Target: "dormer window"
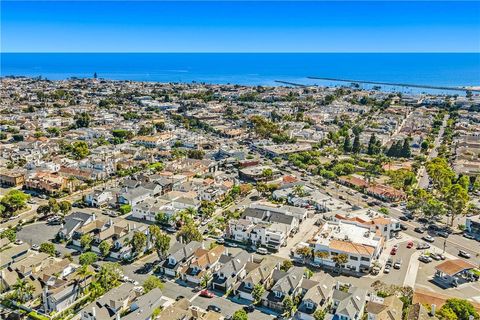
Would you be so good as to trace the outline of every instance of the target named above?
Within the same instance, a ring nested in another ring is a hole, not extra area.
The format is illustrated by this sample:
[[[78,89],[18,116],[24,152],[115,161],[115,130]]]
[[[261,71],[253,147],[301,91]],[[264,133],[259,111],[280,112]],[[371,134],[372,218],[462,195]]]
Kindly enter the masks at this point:
[[[252,284],[250,282],[246,282],[245,285],[246,288],[251,289],[252,288]]]
[[[313,303],[309,302],[308,300],[306,303],[305,301],[305,307],[308,309],[313,309],[314,307]]]
[[[281,298],[282,296],[282,292],[278,291],[275,291],[275,295],[277,298]]]

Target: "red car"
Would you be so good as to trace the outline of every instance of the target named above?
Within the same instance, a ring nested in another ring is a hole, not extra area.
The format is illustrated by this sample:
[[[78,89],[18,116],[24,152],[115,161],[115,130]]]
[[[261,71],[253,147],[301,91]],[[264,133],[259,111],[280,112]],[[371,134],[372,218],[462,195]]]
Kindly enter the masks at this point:
[[[205,290],[200,291],[200,296],[208,298],[213,298],[214,296],[214,294],[213,293],[208,291],[209,290],[203,289]]]
[[[390,255],[395,255],[397,252],[397,247],[396,249],[395,247],[391,249]]]
[[[414,246],[414,242],[412,241],[410,241],[408,242],[406,247],[408,248],[412,248]]]

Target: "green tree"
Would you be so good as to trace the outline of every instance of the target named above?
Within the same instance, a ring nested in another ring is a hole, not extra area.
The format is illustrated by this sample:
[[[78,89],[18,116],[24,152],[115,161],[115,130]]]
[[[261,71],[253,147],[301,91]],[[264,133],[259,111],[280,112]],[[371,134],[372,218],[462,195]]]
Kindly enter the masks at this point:
[[[345,254],[337,254],[339,255],[334,255],[332,258],[332,260],[338,267],[343,268],[343,267],[348,261],[348,256]]]
[[[375,155],[380,154],[381,150],[381,141],[377,139],[375,134],[373,132],[370,137],[369,144],[368,142],[367,154],[371,155]]]
[[[411,156],[410,140],[409,138],[405,138],[402,146],[401,153],[401,157],[408,158],[412,157]]]
[[[79,257],[79,261],[80,265],[85,266],[91,265],[97,261],[98,257],[94,252],[84,252],[86,253],[82,253]]]
[[[171,239],[168,235],[161,231],[159,227],[155,225],[151,225],[153,226],[149,226],[149,233],[151,240],[153,243],[159,259],[161,259],[165,258],[170,248],[170,243]]]
[[[348,153],[352,151],[352,146],[350,138],[351,137],[347,134],[344,139],[343,147],[343,151],[346,153]]]
[[[3,238],[7,238],[10,242],[14,242],[16,239],[16,234],[15,229],[11,228],[8,228],[0,233],[0,239]]]
[[[25,279],[23,279],[17,278],[17,280],[15,284],[13,284],[12,288],[14,291],[15,299],[22,303],[23,303],[27,301],[31,298],[34,291],[34,288],[32,284]]]
[[[119,207],[119,210],[122,215],[125,214],[130,213],[132,210],[132,206],[128,204],[124,204]]]
[[[193,222],[189,222],[184,225],[181,228],[177,234],[177,239],[182,239],[184,243],[188,243],[192,241],[202,241],[203,239],[202,235],[194,224]]]
[[[359,134],[355,134],[355,135],[352,147],[352,152],[355,153],[360,153],[361,149],[360,136]]]
[[[100,270],[97,274],[96,278],[99,283],[104,290],[107,291],[117,286],[122,275],[123,274],[121,266],[117,263],[110,262],[106,262],[101,266]]]
[[[19,190],[13,189],[12,189],[4,195],[0,202],[2,204],[5,209],[3,215],[8,217],[12,216],[15,212],[25,207],[26,206],[26,202],[29,200],[30,196]]]
[[[286,295],[283,300],[282,302],[283,306],[283,314],[288,317],[292,316],[294,314],[295,310],[295,305],[292,299],[289,295]]]
[[[55,248],[54,244],[49,242],[45,242],[40,245],[39,251],[42,252],[49,254],[51,256],[55,256]]]
[[[109,254],[111,248],[111,244],[108,241],[104,240],[99,244],[99,249],[103,257],[107,257]]]
[[[59,208],[63,215],[66,215],[72,209],[72,205],[69,201],[65,200],[63,201],[62,201],[58,204],[59,206]]]
[[[287,259],[283,261],[281,266],[280,267],[281,270],[284,271],[288,271],[292,266],[293,268],[293,263],[292,261]]]
[[[322,264],[325,259],[329,257],[329,252],[327,251],[317,251],[314,253],[315,257],[319,257],[317,258],[321,259]]]
[[[201,287],[206,288],[207,288],[212,279],[212,277],[210,273],[205,273],[205,274],[202,278],[200,284]]]
[[[163,284],[161,280],[155,276],[154,275],[150,275],[143,283],[144,293],[147,293],[152,290],[156,288],[161,289],[163,288]]]
[[[248,320],[248,315],[246,311],[242,309],[238,309],[240,310],[235,311],[232,317],[232,320]]]
[[[92,236],[89,234],[85,234],[81,236],[80,240],[80,244],[83,250],[88,250],[90,247],[90,245],[93,240]]]
[[[260,302],[262,297],[265,292],[265,289],[263,285],[259,283],[258,283],[254,285],[254,287],[252,291],[252,296],[254,299],[254,303],[257,304]]]
[[[462,299],[452,298],[447,300],[440,310],[440,314],[446,313],[447,314],[455,314],[458,320],[468,320],[471,315],[476,320],[480,319],[479,315],[473,306],[469,301]],[[451,312],[448,311],[451,310]]]
[[[309,259],[312,255],[312,250],[310,247],[306,246],[303,246],[296,249],[296,253],[302,256],[303,262],[305,264],[307,259]]]
[[[89,155],[90,153],[87,143],[83,141],[77,141],[72,144],[72,150],[71,152],[74,159],[79,160],[83,159]]]
[[[90,123],[90,115],[86,112],[82,112],[82,113],[75,115],[74,119],[76,124],[77,128],[88,127],[89,127]]]
[[[453,226],[454,221],[455,217],[465,214],[466,210],[468,206],[469,199],[468,192],[463,187],[458,184],[455,184],[448,188],[446,193],[445,198],[447,205],[448,211],[452,214],[451,225]]]
[[[131,244],[133,251],[134,254],[138,254],[142,252],[146,245],[147,241],[147,236],[142,232],[134,232],[132,239]]]
[[[317,310],[315,311],[313,315],[314,319],[315,320],[324,320],[326,315],[326,314],[325,310],[324,310],[317,308]]]
[[[48,201],[49,210],[55,214],[59,212],[60,211],[60,207],[58,203],[55,198],[50,198]]]

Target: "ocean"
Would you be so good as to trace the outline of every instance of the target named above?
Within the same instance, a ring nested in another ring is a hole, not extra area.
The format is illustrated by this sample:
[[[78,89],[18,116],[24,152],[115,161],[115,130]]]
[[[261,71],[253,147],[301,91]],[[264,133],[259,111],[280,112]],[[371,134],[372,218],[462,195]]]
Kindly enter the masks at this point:
[[[338,85],[335,81],[314,80],[306,78],[310,76],[326,78],[345,79],[441,86],[480,86],[480,53],[1,53],[1,76],[41,76],[50,80],[66,79],[72,77],[93,77],[94,72],[101,78],[119,80],[152,81],[159,82],[201,82],[219,84],[264,85],[278,85],[275,80],[285,81],[303,84]],[[392,85],[390,89],[406,92],[420,89],[397,88]]]

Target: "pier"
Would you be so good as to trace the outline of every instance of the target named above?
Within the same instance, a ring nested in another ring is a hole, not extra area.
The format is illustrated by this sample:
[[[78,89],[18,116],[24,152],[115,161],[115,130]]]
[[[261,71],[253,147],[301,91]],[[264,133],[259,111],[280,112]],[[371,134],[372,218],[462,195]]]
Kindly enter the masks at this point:
[[[319,77],[309,76],[308,79],[322,80],[331,81],[341,82],[358,83],[378,85],[397,86],[406,87],[419,88],[430,89],[447,90],[456,91],[460,91],[467,92],[465,91],[476,92],[480,92],[480,89],[461,87],[437,86],[427,85],[412,84],[398,83],[394,83],[382,82],[374,81],[360,80],[340,79],[334,78]]]

